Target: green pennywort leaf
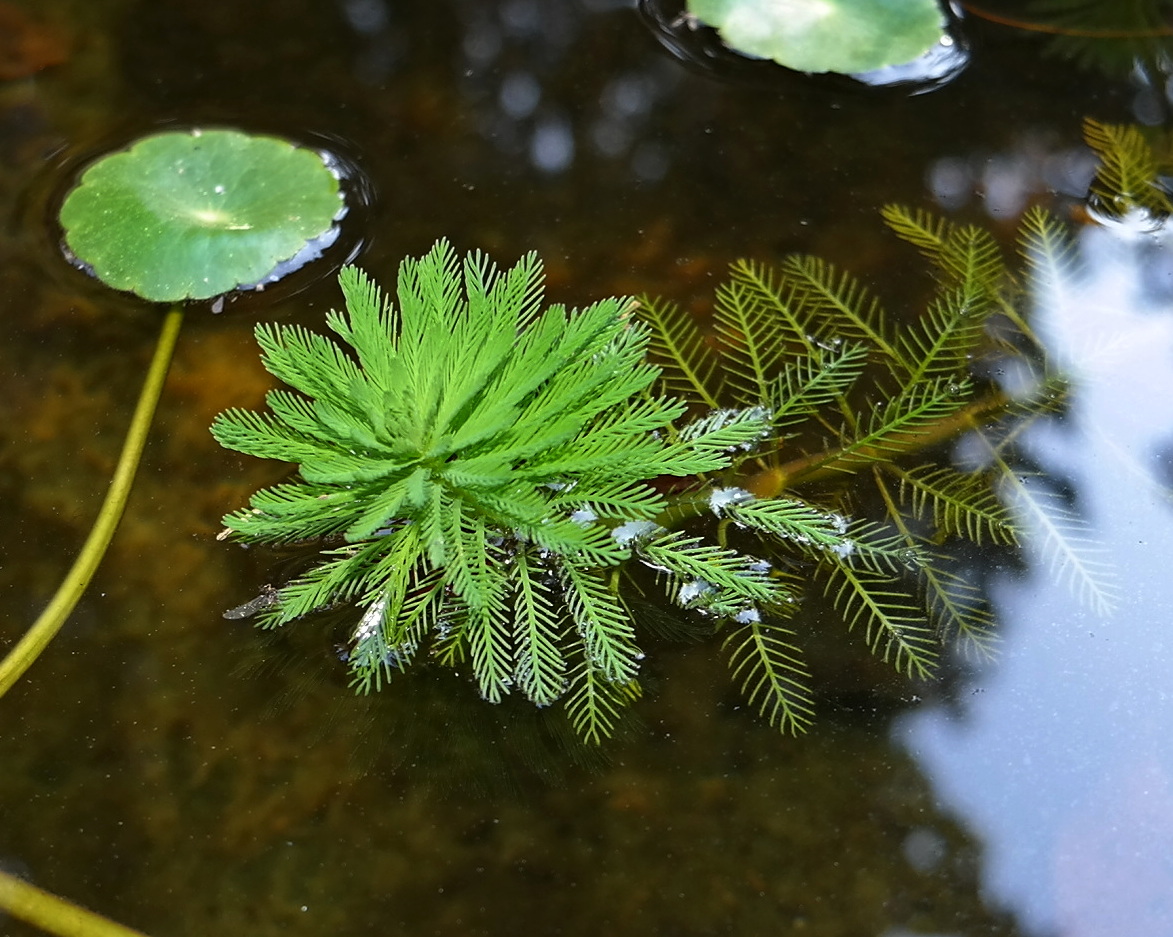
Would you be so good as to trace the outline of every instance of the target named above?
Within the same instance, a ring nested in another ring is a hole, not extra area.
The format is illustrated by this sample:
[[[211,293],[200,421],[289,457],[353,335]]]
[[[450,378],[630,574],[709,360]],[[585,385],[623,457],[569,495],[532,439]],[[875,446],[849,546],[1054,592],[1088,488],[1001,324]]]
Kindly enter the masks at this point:
[[[716,28],[724,42],[732,49],[750,57],[771,59],[785,67],[804,72],[856,74],[911,62],[930,50],[943,36],[944,18],[936,0],[688,0],[687,11],[703,24]]]
[[[58,215],[69,251],[107,285],[159,303],[208,298],[262,282],[314,242],[324,243],[344,209],[338,179],[319,153],[281,139],[222,129],[167,132],[145,137],[126,150],[103,157],[84,170],[79,183],[67,196]]]

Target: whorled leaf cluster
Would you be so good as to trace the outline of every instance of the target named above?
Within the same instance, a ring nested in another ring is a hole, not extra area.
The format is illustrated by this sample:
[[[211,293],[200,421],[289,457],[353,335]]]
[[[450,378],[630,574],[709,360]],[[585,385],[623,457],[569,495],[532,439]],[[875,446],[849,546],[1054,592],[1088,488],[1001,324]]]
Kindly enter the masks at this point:
[[[1012,544],[1017,529],[1000,496],[996,459],[965,471],[924,458],[924,449],[988,422],[993,413],[1039,413],[1055,395],[1045,382],[1013,402],[995,383],[971,378],[975,361],[1016,351],[991,340],[986,325],[995,313],[1015,322],[1014,283],[991,236],[978,228],[953,226],[924,213],[888,208],[885,218],[898,235],[916,245],[936,269],[935,297],[917,323],[896,327],[863,285],[814,257],[791,257],[777,270],[741,261],[718,292],[711,335],[670,304],[609,299],[580,310],[543,306],[541,265],[532,254],[504,273],[476,253],[459,264],[447,243],[401,265],[395,306],[354,267],[340,276],[347,311],[327,317],[334,339],[293,326],[257,328],[266,367],[293,390],[272,390],[267,415],[232,409],[218,418],[212,432],[226,447],[299,465],[295,479],[260,492],[224,522],[238,539],[264,542],[322,541],[321,562],[279,590],[260,618],[269,627],[345,602],[359,607],[347,657],[357,686],[368,691],[422,657],[450,664],[469,660],[483,697],[495,702],[515,688],[539,706],[563,700],[579,734],[594,741],[610,732],[619,707],[639,694],[640,628],[625,597],[630,569],[651,568],[672,603],[721,631],[737,685],[771,724],[797,732],[812,718],[809,677],[792,619],[805,589],[818,588],[875,653],[915,678],[930,675],[943,637],[986,654],[992,643],[991,615],[977,587],[945,561],[941,545],[955,539]],[[879,517],[858,520],[859,487],[867,486],[886,507]],[[1001,438],[987,428],[982,437],[997,456]],[[1040,213],[1027,221],[1050,233],[1054,224]]]
[[[634,556],[662,571],[673,599],[732,618],[756,617],[791,598],[768,564],[656,524],[669,503],[650,481],[723,471],[770,432],[770,413],[762,406],[718,412],[676,427],[686,404],[648,393],[660,370],[645,360],[650,330],[631,316],[632,303],[610,298],[579,311],[542,307],[542,268],[533,254],[501,274],[480,254],[467,257],[461,270],[448,244],[441,241],[426,257],[402,264],[395,307],[354,267],[340,276],[348,312],[330,314],[328,325],[348,347],[298,327],[261,327],[257,331],[266,367],[291,388],[268,394],[269,415],[233,410],[219,416],[212,432],[226,448],[299,464],[299,479],[258,492],[249,506],[224,521],[242,539],[269,543],[334,538],[321,563],[283,589],[260,617],[270,627],[341,602],[355,601],[362,610],[348,657],[358,686],[368,690],[411,662],[423,646],[445,663],[470,658],[482,695],[495,702],[514,687],[540,706],[566,696],[580,732],[594,738],[606,731],[616,705],[635,694],[641,654],[629,612],[614,586],[614,571]],[[769,523],[839,542],[830,519],[810,510],[804,515],[770,517]]]

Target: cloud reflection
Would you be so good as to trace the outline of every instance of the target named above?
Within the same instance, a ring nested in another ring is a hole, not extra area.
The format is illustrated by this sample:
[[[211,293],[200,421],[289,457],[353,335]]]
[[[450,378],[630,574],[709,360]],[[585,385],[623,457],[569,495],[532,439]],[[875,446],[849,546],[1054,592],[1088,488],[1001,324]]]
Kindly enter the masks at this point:
[[[1031,572],[1025,579],[992,586],[1008,642],[1002,665],[975,678],[961,718],[942,706],[906,716],[895,732],[932,777],[942,806],[961,812],[987,839],[986,886],[993,902],[1012,907],[1034,932],[1079,937],[1169,934],[1173,871],[1168,845],[1173,839],[1173,695],[1167,691],[1173,660],[1169,615],[1173,593],[1167,558],[1173,554],[1173,513],[1169,491],[1159,475],[1158,453],[1173,437],[1173,289],[1153,287],[1146,272],[1158,256],[1166,266],[1173,260],[1173,235],[1131,224],[1090,225],[1080,233],[1073,274],[1044,283],[1034,296],[1035,325],[1054,359],[1074,380],[1072,409],[1060,425],[1038,425],[1023,436],[1025,450],[1067,479],[1095,538],[1123,576],[1126,594],[1115,612],[1101,617],[1079,603],[1029,546],[1025,550]]]

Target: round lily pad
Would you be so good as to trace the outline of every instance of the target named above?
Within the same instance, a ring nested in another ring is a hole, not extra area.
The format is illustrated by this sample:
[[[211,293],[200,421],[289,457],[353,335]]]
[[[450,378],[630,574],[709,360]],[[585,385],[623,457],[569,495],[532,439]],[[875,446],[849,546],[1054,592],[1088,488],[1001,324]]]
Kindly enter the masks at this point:
[[[105,284],[159,303],[208,298],[263,281],[312,243],[329,236],[344,209],[338,178],[319,153],[275,137],[250,135],[235,130],[219,129],[167,132],[145,137],[126,150],[103,157],[87,168],[62,205],[59,216],[68,249]]]
[[[727,46],[747,56],[770,59],[786,67],[803,72],[857,74],[911,62],[932,49],[944,37],[945,20],[937,0],[687,0],[688,13],[704,24],[715,28]]]

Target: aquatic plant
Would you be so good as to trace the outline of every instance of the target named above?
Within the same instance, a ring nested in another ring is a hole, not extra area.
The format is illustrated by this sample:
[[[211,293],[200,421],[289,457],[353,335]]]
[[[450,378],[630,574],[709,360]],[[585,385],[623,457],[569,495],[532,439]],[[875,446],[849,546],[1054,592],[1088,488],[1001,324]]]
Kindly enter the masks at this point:
[[[320,153],[274,137],[251,135],[229,129],[191,130],[152,134],[91,164],[61,205],[59,216],[67,249],[104,284],[154,302],[170,303],[211,298],[276,280],[294,259],[321,249],[337,231],[335,222],[344,210],[338,179]]]
[[[1083,124],[1083,134],[1085,141],[1098,157],[1098,168],[1090,187],[1089,209],[1105,217],[1119,219],[1132,212],[1142,212],[1156,220],[1167,219],[1173,212],[1173,200],[1162,178],[1173,169],[1173,139],[1166,133],[1148,130],[1151,140],[1139,126],[1106,124],[1087,117]]]
[[[342,600],[355,599],[364,609],[348,655],[359,688],[378,687],[390,672],[408,665],[426,640],[440,659],[453,663],[469,655],[483,697],[496,702],[513,686],[540,706],[569,694],[569,707],[582,733],[593,738],[607,730],[613,709],[633,688],[641,656],[631,619],[608,577],[622,562],[638,555],[662,570],[679,602],[746,617],[787,601],[787,592],[764,563],[658,526],[668,501],[647,480],[722,471],[770,430],[770,413],[762,406],[718,413],[674,429],[686,405],[647,392],[659,371],[645,361],[650,331],[632,317],[633,304],[612,298],[569,313],[558,305],[542,311],[542,267],[534,254],[501,274],[480,254],[469,255],[460,271],[451,248],[442,240],[427,256],[400,266],[396,308],[354,267],[340,276],[349,314],[332,314],[326,323],[354,350],[357,362],[333,342],[291,326],[257,328],[266,368],[305,397],[278,390],[269,394],[270,417],[232,410],[218,418],[212,430],[220,444],[253,455],[299,462],[301,480],[257,493],[248,509],[225,517],[227,528],[245,540],[269,542],[340,536],[324,562],[283,590],[260,617],[275,626]],[[800,535],[839,541],[828,518],[798,512],[776,519]]]
[[[1050,37],[1046,51],[1087,68],[1094,68],[1111,77],[1122,78],[1132,73],[1135,79],[1158,87],[1164,82],[1170,53],[1173,49],[1173,27],[1168,22],[1169,8],[1167,0],[1129,0],[1125,2],[1104,2],[1100,0],[1033,0],[1019,8],[1000,10],[962,0],[961,6],[967,14],[1018,30]]]
[[[866,0],[802,0],[783,4],[771,0],[687,0],[687,12],[701,24],[716,28],[722,40],[732,49],[750,57],[770,59],[788,68],[809,73],[835,72],[845,74],[869,72],[889,66],[904,65],[925,54],[945,36],[945,18],[937,0],[889,0],[883,3]]]
[[[970,62],[971,52],[957,6],[930,0],[794,0],[636,0],[637,13],[654,38],[670,55],[700,74],[728,82],[781,87],[801,74],[823,88],[880,89],[915,96],[941,89],[962,74]]]
[[[639,620],[629,603],[635,570],[650,569],[670,602],[723,635],[736,682],[769,722],[791,732],[806,727],[814,711],[798,637],[788,623],[806,588],[818,587],[873,652],[913,678],[932,674],[942,636],[983,655],[992,649],[992,620],[979,590],[950,567],[941,544],[952,540],[1013,544],[1016,524],[996,493],[996,468],[963,471],[924,456],[924,450],[1012,410],[1020,416],[1054,406],[1056,387],[1043,380],[1013,401],[995,384],[970,377],[975,359],[1018,353],[986,337],[985,323],[996,312],[1015,319],[1011,275],[989,233],[892,206],[884,214],[894,232],[920,248],[936,268],[937,294],[917,325],[897,330],[861,284],[814,257],[791,257],[777,270],[741,261],[718,292],[712,337],[670,303],[608,299],[579,311],[542,307],[542,266],[532,254],[504,273],[478,253],[459,264],[446,241],[400,267],[395,306],[354,267],[339,277],[347,309],[327,317],[334,339],[291,325],[256,329],[266,368],[291,388],[271,391],[266,414],[230,409],[211,429],[222,445],[256,456],[298,463],[298,477],[254,494],[249,507],[225,516],[226,534],[251,543],[319,543],[320,561],[307,572],[241,609],[269,628],[345,602],[360,608],[345,655],[357,689],[368,692],[420,659],[470,664],[482,696],[496,702],[513,688],[540,706],[563,700],[579,734],[595,742],[612,730],[618,707],[638,696]],[[856,516],[864,486],[886,507],[878,519]],[[1044,214],[1031,213],[1026,231],[1055,227]]]
[[[275,280],[301,261],[311,259],[329,240],[344,209],[337,176],[318,153],[278,139],[222,129],[175,131],[146,136],[127,149],[103,157],[89,165],[58,211],[67,254],[105,284],[154,302],[170,304],[106,498],[74,565],[38,620],[0,663],[0,695],[6,692],[47,646],[83,594],[109,544],[123,512],[180,329],[185,301],[220,297],[233,290]]]

